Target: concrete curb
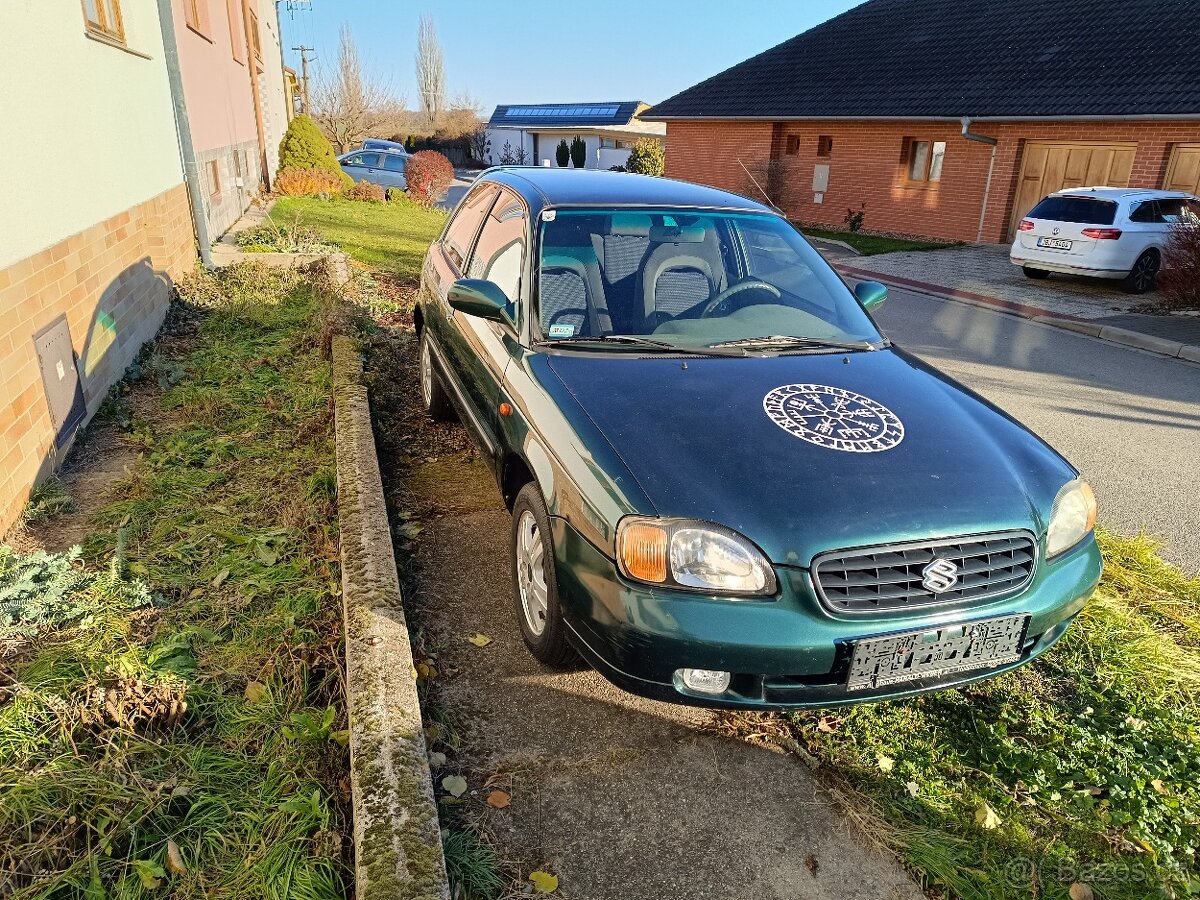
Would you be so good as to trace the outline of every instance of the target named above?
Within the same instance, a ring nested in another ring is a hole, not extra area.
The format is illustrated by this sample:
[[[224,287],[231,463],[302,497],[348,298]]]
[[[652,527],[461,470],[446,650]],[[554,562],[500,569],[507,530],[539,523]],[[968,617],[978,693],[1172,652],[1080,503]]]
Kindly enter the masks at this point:
[[[449,900],[450,895],[441,842],[440,830],[420,711],[411,646],[402,603],[371,422],[367,390],[362,381],[362,358],[350,338],[339,335],[332,341],[338,500],[345,630],[348,714],[349,718],[357,900]]]
[[[1107,326],[1091,320],[1052,312],[1044,309],[971,292],[963,291],[890,274],[875,272],[835,262],[831,263],[838,272],[851,278],[879,281],[889,285],[944,299],[1015,315],[1042,324],[1063,329],[1172,358],[1200,363],[1200,346],[1187,344],[1114,326]]]
[[[851,253],[856,256],[862,256],[861,252],[848,243],[832,238],[814,236],[804,233],[805,239],[811,243],[817,244],[824,243],[837,246]]]

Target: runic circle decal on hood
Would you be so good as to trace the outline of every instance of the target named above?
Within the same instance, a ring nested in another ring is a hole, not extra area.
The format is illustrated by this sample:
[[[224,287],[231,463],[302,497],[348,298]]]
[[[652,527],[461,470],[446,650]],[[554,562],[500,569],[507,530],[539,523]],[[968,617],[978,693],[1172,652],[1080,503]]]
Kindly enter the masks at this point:
[[[890,409],[866,396],[838,387],[816,384],[790,384],[774,388],[763,399],[763,409],[773,422],[795,437],[821,447],[848,452],[867,453],[888,450],[898,445],[904,437],[904,424]]]

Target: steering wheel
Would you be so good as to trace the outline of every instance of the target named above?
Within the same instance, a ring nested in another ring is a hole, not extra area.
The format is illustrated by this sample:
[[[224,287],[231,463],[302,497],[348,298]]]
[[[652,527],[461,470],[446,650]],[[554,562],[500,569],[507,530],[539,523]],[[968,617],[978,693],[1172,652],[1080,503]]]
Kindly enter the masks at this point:
[[[781,297],[781,292],[774,286],[762,280],[750,278],[731,285],[720,292],[707,302],[701,313],[701,317],[707,317],[715,310],[726,302],[734,295],[740,292],[751,289],[763,289],[774,295],[775,299]]]

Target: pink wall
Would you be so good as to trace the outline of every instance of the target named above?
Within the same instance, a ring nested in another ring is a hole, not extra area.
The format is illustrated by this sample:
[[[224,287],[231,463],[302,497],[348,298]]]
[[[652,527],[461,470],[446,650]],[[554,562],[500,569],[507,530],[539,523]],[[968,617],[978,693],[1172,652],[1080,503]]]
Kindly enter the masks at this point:
[[[256,140],[257,135],[248,65],[250,60],[242,17],[241,0],[173,0],[173,13],[189,119],[196,151],[200,152]],[[199,30],[189,26],[186,9],[193,1],[200,14]],[[235,45],[231,43],[231,29],[234,33],[239,61],[233,57]],[[229,25],[232,14],[233,28]]]

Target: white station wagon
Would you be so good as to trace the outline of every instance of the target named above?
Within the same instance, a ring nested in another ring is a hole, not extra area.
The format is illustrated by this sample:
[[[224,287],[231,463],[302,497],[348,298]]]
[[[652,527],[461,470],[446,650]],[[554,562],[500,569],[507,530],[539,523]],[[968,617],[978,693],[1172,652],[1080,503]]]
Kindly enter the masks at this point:
[[[1029,278],[1045,279],[1053,272],[1121,280],[1123,289],[1132,293],[1144,293],[1154,286],[1172,225],[1183,218],[1200,224],[1200,199],[1185,192],[1107,187],[1086,187],[1061,190],[1042,199],[1021,221],[1009,257]]]

